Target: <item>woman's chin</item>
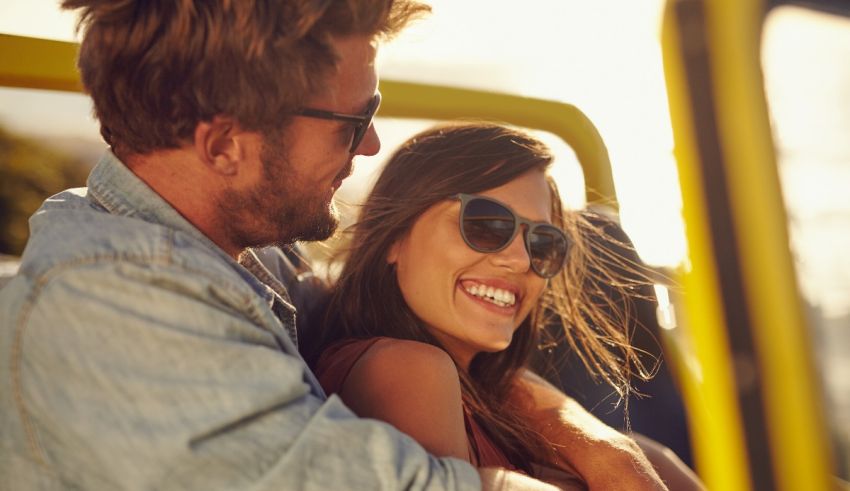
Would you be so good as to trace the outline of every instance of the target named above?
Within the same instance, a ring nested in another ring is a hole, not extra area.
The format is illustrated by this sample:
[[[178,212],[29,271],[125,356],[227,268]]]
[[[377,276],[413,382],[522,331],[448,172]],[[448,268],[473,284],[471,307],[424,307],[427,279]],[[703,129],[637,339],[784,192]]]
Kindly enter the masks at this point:
[[[511,340],[509,339],[505,341],[496,341],[488,343],[485,345],[479,346],[479,353],[486,353],[495,354],[501,352],[505,350],[509,347]]]

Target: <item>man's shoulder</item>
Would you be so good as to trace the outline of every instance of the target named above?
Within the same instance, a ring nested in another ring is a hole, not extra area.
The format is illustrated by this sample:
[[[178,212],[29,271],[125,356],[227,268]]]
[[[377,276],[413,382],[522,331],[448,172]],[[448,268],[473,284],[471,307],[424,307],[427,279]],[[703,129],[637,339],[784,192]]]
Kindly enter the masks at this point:
[[[111,214],[86,198],[85,188],[66,191],[49,198],[30,220],[31,235],[21,260],[19,273],[34,282],[43,281],[62,273],[71,273],[83,269],[116,270],[136,266],[144,268],[150,272],[172,272],[189,275],[196,280],[206,278],[208,282],[225,282],[229,279],[241,284],[239,275],[227,261],[209,245],[188,234],[162,224],[144,220],[135,216]]]
[[[245,301],[245,297],[251,294],[251,289],[227,259],[207,244],[179,230],[132,216],[111,214],[96,205],[91,204],[78,189],[59,194],[48,200],[30,220],[31,235],[21,260],[17,284],[30,290],[38,285],[44,285],[81,275],[104,284],[115,283],[108,279],[116,275],[172,289],[201,292],[208,290],[208,285],[215,285],[215,291],[230,291],[225,297],[235,296],[234,301]]]
[[[78,201],[78,196],[64,195],[56,207],[47,202],[32,218],[35,225],[17,273],[0,291],[1,322],[27,327],[28,335],[37,336],[39,328],[53,336],[58,329],[88,334],[97,332],[92,323],[108,326],[137,324],[142,325],[180,326],[182,330],[227,337],[238,331],[240,336],[258,339],[270,346],[265,333],[245,326],[259,324],[275,327],[273,314],[258,287],[248,282],[237,264],[212,246],[186,232],[129,215],[116,215]]]

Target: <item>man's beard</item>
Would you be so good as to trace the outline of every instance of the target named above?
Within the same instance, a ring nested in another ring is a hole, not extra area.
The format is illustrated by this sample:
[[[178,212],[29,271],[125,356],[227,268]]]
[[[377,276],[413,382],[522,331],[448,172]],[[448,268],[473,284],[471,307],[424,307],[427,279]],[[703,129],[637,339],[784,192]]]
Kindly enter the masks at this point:
[[[269,143],[276,138],[266,136],[260,156],[263,167],[263,179],[252,189],[240,192],[228,190],[220,204],[223,220],[222,226],[226,228],[229,236],[241,248],[275,245],[284,246],[297,241],[320,241],[331,237],[339,224],[338,214],[332,200],[325,202],[326,192],[301,185],[296,179],[297,175],[286,157],[286,153],[281,143]]]

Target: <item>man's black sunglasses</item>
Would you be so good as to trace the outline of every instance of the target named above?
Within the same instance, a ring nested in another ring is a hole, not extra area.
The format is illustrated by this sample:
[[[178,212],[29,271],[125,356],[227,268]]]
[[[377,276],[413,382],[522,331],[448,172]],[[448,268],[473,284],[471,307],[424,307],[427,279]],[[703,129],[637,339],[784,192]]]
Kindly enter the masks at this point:
[[[376,93],[368,105],[365,111],[362,115],[353,115],[309,108],[303,108],[296,112],[297,115],[321,119],[342,121],[354,124],[353,136],[350,149],[350,153],[354,153],[366,134],[371,124],[372,120],[380,105],[381,99],[381,93]]]
[[[461,207],[459,223],[461,234],[466,244],[475,251],[486,253],[494,253],[505,249],[514,239],[520,228],[524,226],[524,244],[530,258],[531,267],[535,273],[544,278],[550,278],[557,274],[564,266],[570,245],[566,235],[561,229],[545,222],[533,222],[519,216],[508,206],[494,199],[482,196],[461,193],[453,197],[461,201]]]

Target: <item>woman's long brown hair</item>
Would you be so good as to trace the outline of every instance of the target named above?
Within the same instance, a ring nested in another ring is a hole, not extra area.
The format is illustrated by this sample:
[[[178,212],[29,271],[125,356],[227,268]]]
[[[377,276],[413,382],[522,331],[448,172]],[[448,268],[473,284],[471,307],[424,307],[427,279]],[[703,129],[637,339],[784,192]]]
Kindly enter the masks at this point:
[[[313,357],[338,339],[384,336],[440,345],[404,301],[392,266],[386,261],[389,248],[408,233],[419,216],[431,206],[458,193],[477,193],[503,185],[530,171],[546,172],[554,157],[545,145],[524,132],[500,125],[479,122],[450,124],[428,130],[407,141],[389,160],[362,209],[359,221],[350,229],[354,235],[344,253],[344,266],[330,297],[320,341]],[[520,409],[508,397],[520,370],[525,367],[532,351],[539,346],[542,328],[555,322],[563,327],[563,340],[578,354],[590,372],[611,384],[623,397],[627,397],[631,375],[647,376],[630,342],[629,319],[611,317],[624,309],[601,304],[598,295],[580,286],[592,283],[610,285],[628,298],[631,285],[615,272],[623,266],[617,257],[607,257],[591,245],[587,237],[600,233],[578,213],[564,211],[554,181],[547,176],[551,194],[553,223],[565,229],[573,243],[565,269],[550,281],[538,305],[517,329],[508,348],[498,353],[479,353],[471,362],[468,373],[460,372],[464,400],[471,412],[512,463],[529,472],[532,464],[558,465],[552,445],[532,428]],[[589,281],[589,274],[598,276]]]

